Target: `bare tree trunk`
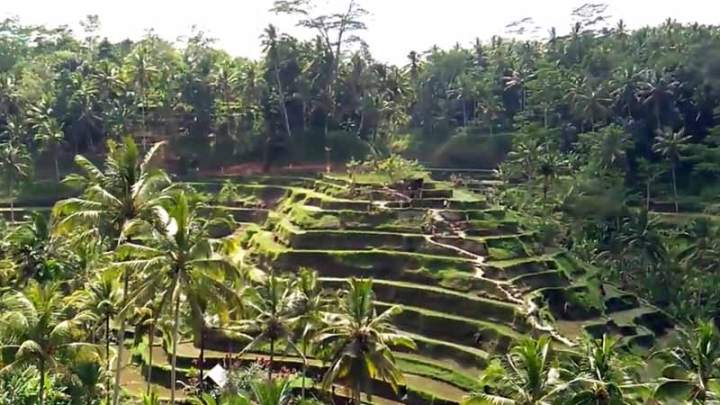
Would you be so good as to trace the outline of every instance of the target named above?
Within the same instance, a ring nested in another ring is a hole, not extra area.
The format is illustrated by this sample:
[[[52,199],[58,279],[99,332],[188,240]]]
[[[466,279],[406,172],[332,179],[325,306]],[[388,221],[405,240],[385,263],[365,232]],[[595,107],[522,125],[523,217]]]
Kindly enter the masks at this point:
[[[276,62],[275,71],[275,77],[279,92],[280,96],[279,105],[283,116],[284,124],[288,137],[291,138],[292,136],[287,109],[285,102],[285,95],[283,90],[282,83],[280,78],[279,69]]]
[[[152,376],[153,360],[154,348],[153,350],[154,343],[155,325],[155,321],[153,318],[152,324],[151,322],[148,339],[149,346],[148,361],[148,365],[147,382],[146,391],[147,395],[151,395]]]
[[[651,182],[648,180],[646,183],[646,211],[649,211],[650,209],[651,189]]]
[[[270,343],[270,355],[268,373],[268,381],[272,381],[272,375],[274,363],[274,348],[275,340],[271,338]]]
[[[41,357],[39,366],[40,378],[38,394],[38,404],[40,405],[44,405],[44,400],[45,378],[45,359]]]
[[[110,404],[111,368],[110,345],[110,316],[108,315],[105,320],[105,339],[106,361],[106,367],[107,371],[106,382],[106,403]]]
[[[676,172],[676,165],[673,161],[672,166],[672,181],[674,198],[674,202],[675,212],[677,213],[679,212],[678,195],[677,191]]]
[[[175,300],[174,316],[173,323],[173,337],[172,348],[171,371],[171,400],[170,398],[171,405],[175,405],[176,387],[176,372],[177,350],[178,335],[179,325],[179,317],[180,295],[178,291],[175,291],[176,295]]]
[[[53,152],[54,158],[55,175],[57,183],[58,182],[60,182],[60,172],[58,158],[58,152]]]
[[[199,383],[200,393],[204,392],[204,380],[205,354],[204,356],[205,348],[205,329],[203,324],[200,329],[200,347],[199,362],[198,366],[199,370]]]
[[[14,200],[13,187],[13,183],[12,178],[9,182],[8,187],[8,194],[10,197],[10,216],[11,222],[15,223],[15,217]]]
[[[118,345],[117,355],[115,377],[115,382],[113,396],[113,405],[118,405],[120,390],[120,382],[122,366],[122,360],[124,345],[126,320],[123,312],[120,315],[118,338],[117,347]],[[126,268],[123,275],[123,285],[122,308],[123,308],[127,305],[129,284],[129,273]],[[119,246],[120,239],[118,243]]]
[[[306,394],[306,381],[308,365],[307,358],[307,338],[303,338],[303,343],[302,347],[303,355],[303,368],[302,372],[301,391],[301,398],[305,400]]]

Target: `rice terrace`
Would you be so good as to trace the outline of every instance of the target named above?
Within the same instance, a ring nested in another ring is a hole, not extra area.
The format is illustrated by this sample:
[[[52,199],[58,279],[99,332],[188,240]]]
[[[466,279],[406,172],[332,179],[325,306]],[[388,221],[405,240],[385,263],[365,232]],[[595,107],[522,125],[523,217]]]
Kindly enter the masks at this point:
[[[260,58],[234,57],[197,28],[183,40],[168,41],[151,30],[138,40],[113,41],[103,36],[99,16],[89,15],[81,23],[82,30],[29,24],[15,17],[0,22],[0,210],[0,404],[197,404],[201,405],[368,404],[573,404],[720,404],[720,63],[720,27],[667,20],[659,25],[628,28],[606,3],[585,3],[571,10],[572,28],[535,38],[532,18],[517,18],[505,34],[409,53],[402,64],[376,60],[362,36],[371,31],[370,14],[357,0],[268,0],[269,15],[292,19],[304,34],[296,37],[271,24],[262,32]]]

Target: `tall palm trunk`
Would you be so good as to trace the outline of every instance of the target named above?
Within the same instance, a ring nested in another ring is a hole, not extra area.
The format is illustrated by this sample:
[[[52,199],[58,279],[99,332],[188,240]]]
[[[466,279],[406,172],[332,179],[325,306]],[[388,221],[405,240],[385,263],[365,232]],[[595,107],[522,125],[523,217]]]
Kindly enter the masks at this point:
[[[41,357],[39,366],[40,378],[38,396],[38,404],[40,405],[44,405],[44,400],[45,378],[45,358]]]
[[[679,212],[678,195],[677,191],[676,170],[676,163],[674,162],[673,161],[671,170],[672,174],[672,182],[673,188],[674,202],[675,212],[677,213]]]
[[[285,95],[280,77],[279,68],[276,60],[275,67],[275,77],[280,97],[279,104],[283,117],[285,129],[288,136],[290,139],[292,136],[287,109],[285,101]]]
[[[105,340],[106,362],[106,369],[107,373],[106,380],[106,403],[110,403],[111,369],[110,344],[110,316],[108,315],[105,319]]]
[[[646,183],[646,211],[649,211],[650,209],[651,189],[651,183],[649,179]]]
[[[179,315],[180,299],[180,295],[178,291],[176,291],[173,320],[173,329],[172,333],[173,335],[172,348],[171,371],[171,405],[175,405],[176,385],[176,371],[177,351],[177,347],[179,327]]]
[[[307,374],[308,365],[307,362],[307,338],[303,338],[302,346],[303,356],[303,365],[301,385],[301,398],[305,400],[306,392],[306,385],[305,381]]]
[[[10,216],[11,222],[15,222],[15,214],[14,203],[13,186],[13,182],[11,178],[8,184],[8,194],[10,197]]]
[[[55,172],[56,181],[59,182],[60,182],[60,178],[59,159],[58,154],[60,154],[56,151],[53,152],[53,156]]]
[[[271,339],[270,342],[270,356],[268,372],[268,381],[272,381],[272,375],[274,363],[274,349],[275,339]]]
[[[126,321],[124,312],[121,312],[120,317],[117,347],[118,346],[115,375],[115,382],[113,394],[113,405],[118,405],[120,390],[120,382],[122,367],[125,332]],[[127,304],[129,284],[129,273],[127,269],[125,269],[123,276],[122,308],[124,309]],[[119,246],[120,241],[119,239],[118,244]]]
[[[152,377],[153,361],[153,357],[154,349],[153,351],[155,328],[155,322],[154,320],[151,322],[148,339],[149,345],[148,362],[148,366],[147,383],[146,390],[147,396],[151,394]]]
[[[198,363],[199,371],[199,382],[200,392],[204,392],[204,378],[205,356],[205,330],[203,325],[200,330],[200,344],[199,365]]]

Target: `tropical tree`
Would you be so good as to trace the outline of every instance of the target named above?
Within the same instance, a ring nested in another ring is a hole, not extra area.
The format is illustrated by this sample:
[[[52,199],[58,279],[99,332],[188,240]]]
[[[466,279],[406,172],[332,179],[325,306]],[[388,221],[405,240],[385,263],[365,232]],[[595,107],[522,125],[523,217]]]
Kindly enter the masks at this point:
[[[86,319],[84,314],[74,315],[66,313],[62,294],[58,284],[53,283],[39,284],[32,281],[24,292],[17,291],[4,294],[0,299],[0,324],[1,342],[0,349],[12,352],[12,360],[0,372],[7,372],[28,364],[36,366],[40,376],[38,395],[38,404],[43,405],[46,376],[47,372],[61,369],[58,359],[62,353],[80,350],[92,350],[93,346],[72,341]]]
[[[718,364],[718,358],[720,358],[720,336],[711,320],[706,322],[702,321],[697,323],[693,330],[681,329],[679,337],[679,345],[659,352],[656,355],[666,360],[668,364],[663,371],[663,377],[656,389],[654,395],[655,399],[662,402],[672,399],[702,404],[715,402],[720,400],[720,393],[717,389],[717,383],[720,376],[720,368]]]
[[[118,247],[118,255],[122,261],[117,262],[116,266],[139,274],[140,279],[128,301],[128,305],[139,302],[147,302],[149,297],[162,296],[161,303],[156,312],[160,313],[165,303],[171,304],[170,312],[172,316],[171,395],[171,403],[175,404],[177,348],[179,339],[180,315],[180,306],[184,297],[192,312],[199,313],[195,320],[201,324],[193,325],[197,336],[205,329],[203,307],[200,300],[209,300],[213,297],[222,300],[231,300],[238,301],[231,282],[235,270],[226,259],[217,253],[208,237],[208,227],[210,222],[202,220],[184,190],[173,194],[167,204],[166,210],[160,207],[155,208],[163,219],[152,229],[136,229],[137,233],[128,234],[138,242],[126,242]]]
[[[278,41],[278,37],[277,28],[271,24],[264,30],[263,41],[264,52],[267,54],[268,61],[272,68],[274,78],[278,93],[278,105],[282,115],[285,130],[288,137],[292,138],[292,133],[290,125],[286,102],[287,102],[286,96],[284,90],[280,72],[282,62],[280,52]]]
[[[16,196],[17,186],[22,182],[30,178],[32,171],[32,161],[26,147],[21,143],[17,143],[11,140],[7,142],[0,144],[0,174],[7,189],[8,195],[10,198],[10,218],[13,223],[15,220],[15,215],[14,200]]]
[[[256,289],[257,293],[247,304],[256,311],[254,318],[246,320],[241,323],[242,331],[256,337],[243,349],[242,353],[249,351],[261,343],[268,342],[270,346],[270,353],[268,372],[268,380],[272,380],[276,343],[282,341],[301,355],[305,354],[298,349],[293,341],[291,332],[297,319],[297,314],[294,310],[292,299],[294,292],[294,280],[283,278],[270,274],[266,282]]]
[[[415,344],[409,337],[399,332],[391,323],[391,318],[401,312],[401,307],[394,306],[378,314],[374,305],[373,280],[354,278],[348,281],[348,289],[342,293],[337,312],[327,317],[327,327],[320,331],[316,339],[319,345],[326,347],[333,353],[329,367],[323,379],[323,388],[327,391],[336,380],[343,380],[352,392],[353,403],[360,403],[361,393],[366,392],[373,380],[380,380],[388,383],[395,389],[404,382],[403,373],[398,368],[391,347],[402,347],[415,350]]]
[[[324,321],[331,311],[332,301],[323,292],[322,287],[316,272],[306,268],[304,268],[299,271],[296,283],[296,290],[291,298],[293,308],[292,312],[298,314],[295,324],[296,333],[299,333],[300,348],[303,359],[303,374],[302,379],[301,394],[304,399],[305,396],[305,380],[307,373],[307,359],[310,354],[312,343],[317,334],[324,326]]]
[[[673,107],[676,94],[681,83],[668,76],[663,75],[653,70],[647,70],[645,73],[645,80],[639,84],[639,90],[638,94],[641,100],[643,105],[651,107],[656,119],[656,129],[659,130],[662,128],[663,124],[662,118],[664,113]]]
[[[550,339],[544,336],[536,340],[528,339],[518,344],[506,355],[504,363],[496,361],[486,368],[480,378],[481,390],[463,398],[463,405],[505,404],[530,405],[543,405],[550,404],[553,399],[564,387],[559,384],[559,370],[551,366],[550,351]]]
[[[622,404],[629,403],[633,396],[637,396],[644,391],[650,391],[647,385],[633,383],[638,379],[634,369],[638,362],[628,357],[621,358],[617,340],[604,335],[601,339],[585,338],[581,347],[582,351],[576,359],[568,367],[567,371],[571,379],[567,384],[568,391],[563,392],[563,396],[569,397],[569,403],[579,405]]]
[[[112,238],[116,247],[126,241],[126,234],[163,222],[158,209],[160,203],[166,200],[171,182],[166,173],[151,166],[156,153],[163,144],[159,143],[155,145],[141,158],[137,146],[131,137],[125,137],[122,146],[108,140],[109,150],[103,171],[97,167],[85,157],[78,155],[75,159],[76,164],[84,171],[84,175],[74,174],[67,176],[64,182],[70,185],[84,188],[82,196],[61,201],[56,204],[53,210],[54,217],[59,218],[57,229],[61,234],[67,234],[79,227],[89,229],[97,228],[103,235]],[[128,299],[131,268],[125,267],[122,277],[123,283],[122,308],[127,305]],[[120,313],[117,357],[122,359],[123,344],[125,333],[125,318],[124,313]],[[120,393],[119,381],[121,373],[121,366],[116,367],[113,404],[117,405]]]
[[[608,96],[606,90],[601,86],[596,88],[590,87],[583,82],[580,88],[573,89],[569,94],[571,98],[574,110],[576,114],[583,124],[586,122],[590,124],[590,130],[594,131],[597,123],[606,119],[610,114],[610,105],[612,101]]]
[[[665,131],[659,131],[655,139],[655,143],[653,146],[653,151],[661,155],[670,162],[675,212],[679,212],[678,196],[677,191],[677,181],[676,176],[677,167],[681,159],[681,153],[691,137],[685,135],[685,130],[684,128],[677,132],[666,129]]]
[[[49,152],[52,156],[55,172],[56,181],[60,181],[59,155],[60,149],[65,140],[65,136],[62,125],[58,120],[50,116],[44,116],[36,126],[35,141],[40,145],[41,149]]]
[[[93,331],[92,335],[94,341],[98,331],[102,332],[105,348],[106,376],[107,380],[106,393],[108,397],[106,401],[110,401],[111,355],[110,347],[111,341],[111,320],[116,318],[121,309],[120,284],[117,273],[109,270],[97,273],[94,278],[87,283],[84,289],[78,290],[68,298],[69,303],[75,306],[82,312],[92,318],[91,324]]]
[[[553,182],[561,173],[563,169],[567,167],[567,162],[560,153],[552,149],[546,144],[543,151],[539,158],[538,169],[538,174],[542,177],[543,183],[543,201],[547,202],[547,195]]]

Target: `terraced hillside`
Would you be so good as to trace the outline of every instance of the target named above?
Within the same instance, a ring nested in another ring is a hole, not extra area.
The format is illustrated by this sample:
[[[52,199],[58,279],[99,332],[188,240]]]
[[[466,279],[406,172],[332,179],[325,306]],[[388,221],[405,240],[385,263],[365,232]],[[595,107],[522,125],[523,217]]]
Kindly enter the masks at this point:
[[[279,187],[286,190],[264,224],[246,229],[241,236],[255,259],[270,261],[278,270],[293,271],[305,266],[317,270],[328,287],[340,287],[348,277],[373,277],[379,308],[401,303],[405,311],[396,318],[396,324],[413,337],[419,347],[416,353],[398,353],[403,370],[410,375],[437,381],[434,393],[424,383],[413,387],[413,378],[408,379],[408,390],[456,403],[459,391],[473,390],[476,376],[491,355],[506,351],[511,344],[525,335],[552,334],[559,346],[571,345],[584,331],[600,337],[604,333],[620,336],[626,345],[649,346],[671,326],[664,313],[609,285],[598,285],[593,269],[560,250],[542,245],[532,230],[525,227],[517,214],[489,204],[483,196],[482,188],[494,186],[494,181],[477,182],[471,189],[453,189],[450,183],[425,181],[422,191],[411,197],[400,188],[386,188],[371,184],[352,184],[345,178],[327,176],[315,181],[294,181]]]
[[[582,333],[617,335],[626,346],[649,347],[672,327],[664,313],[611,285],[600,285],[593,269],[560,249],[543,245],[533,230],[525,226],[521,215],[488,203],[483,192],[497,184],[494,180],[477,181],[467,188],[454,188],[444,181],[425,181],[422,190],[409,193],[401,187],[382,187],[376,184],[355,184],[342,177],[327,176],[319,178],[292,178],[288,177],[237,179],[237,201],[207,208],[233,214],[239,228],[219,230],[217,236],[241,240],[247,257],[281,271],[293,272],[305,266],[318,271],[327,289],[341,287],[349,277],[373,277],[378,308],[399,304],[405,309],[394,322],[416,342],[418,351],[395,353],[407,378],[403,403],[458,403],[464,394],[475,389],[477,376],[493,355],[502,353],[523,336],[552,335],[558,348],[568,348]],[[208,339],[207,368],[242,349],[234,341]],[[167,355],[157,346],[152,381],[169,387]],[[182,345],[181,367],[191,367],[198,350],[189,343]],[[375,402],[400,402],[384,384],[377,382]],[[213,194],[219,191],[221,182],[194,183],[197,189]],[[299,358],[280,358],[279,363],[297,369]],[[313,362],[310,373],[322,375],[322,363]],[[261,353],[253,353],[241,360],[252,361]],[[252,196],[255,207],[242,203]]]

